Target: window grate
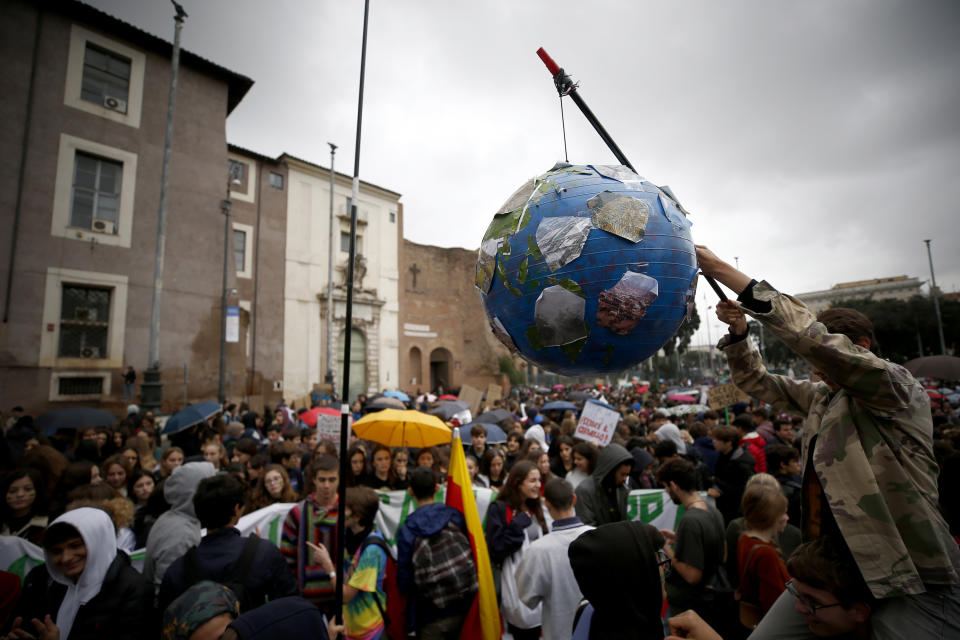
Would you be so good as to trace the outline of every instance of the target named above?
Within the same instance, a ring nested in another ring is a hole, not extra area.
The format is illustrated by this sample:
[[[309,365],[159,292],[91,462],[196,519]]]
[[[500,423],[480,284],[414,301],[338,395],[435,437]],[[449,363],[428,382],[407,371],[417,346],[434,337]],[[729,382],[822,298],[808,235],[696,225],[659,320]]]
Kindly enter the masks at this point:
[[[65,357],[98,359],[107,358],[107,347],[111,290],[107,289],[72,285],[63,285],[58,356]]]
[[[60,377],[58,380],[58,394],[62,396],[103,395],[103,377]]]

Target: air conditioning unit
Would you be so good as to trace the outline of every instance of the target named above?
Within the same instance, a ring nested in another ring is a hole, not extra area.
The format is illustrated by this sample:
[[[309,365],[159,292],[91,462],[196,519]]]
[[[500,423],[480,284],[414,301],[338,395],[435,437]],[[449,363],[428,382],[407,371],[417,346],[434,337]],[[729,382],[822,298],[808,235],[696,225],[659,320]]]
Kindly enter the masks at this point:
[[[112,96],[104,96],[103,102],[103,106],[114,111],[125,114],[127,111],[127,105],[126,101]]]
[[[100,358],[100,349],[97,347],[86,347],[81,350],[81,358],[92,359]]]
[[[99,219],[93,219],[91,227],[93,231],[100,233],[114,235],[116,232],[116,223],[112,221]]]
[[[91,308],[77,307],[74,311],[74,320],[82,321],[95,322],[97,319],[97,308]]]

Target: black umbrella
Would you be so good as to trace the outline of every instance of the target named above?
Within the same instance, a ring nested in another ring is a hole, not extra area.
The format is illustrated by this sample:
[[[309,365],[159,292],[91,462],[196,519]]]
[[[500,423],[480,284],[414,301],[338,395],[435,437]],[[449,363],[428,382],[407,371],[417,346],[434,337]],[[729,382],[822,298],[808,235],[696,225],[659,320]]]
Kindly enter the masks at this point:
[[[477,416],[474,420],[474,422],[492,423],[498,423],[504,420],[512,417],[512,414],[508,411],[504,409],[494,409]]]
[[[388,396],[381,395],[373,398],[364,405],[364,410],[379,410],[391,408],[403,410],[407,408],[405,404],[399,399]]]
[[[936,356],[921,357],[908,361],[904,366],[918,378],[925,377],[934,378],[940,380],[949,381],[960,380],[960,357],[949,356],[945,355],[934,355]]]
[[[429,410],[428,413],[439,417],[446,421],[456,414],[460,413],[469,409],[469,404],[462,401],[446,401],[441,403],[436,407]]]
[[[85,407],[71,407],[69,408],[57,409],[44,414],[37,419],[35,424],[43,429],[45,435],[52,435],[60,429],[76,430],[81,428],[111,426],[117,422],[118,418],[110,412],[104,410]]]
[[[566,394],[566,398],[571,401],[576,402],[585,400],[592,397],[590,393],[583,391],[573,391]]]

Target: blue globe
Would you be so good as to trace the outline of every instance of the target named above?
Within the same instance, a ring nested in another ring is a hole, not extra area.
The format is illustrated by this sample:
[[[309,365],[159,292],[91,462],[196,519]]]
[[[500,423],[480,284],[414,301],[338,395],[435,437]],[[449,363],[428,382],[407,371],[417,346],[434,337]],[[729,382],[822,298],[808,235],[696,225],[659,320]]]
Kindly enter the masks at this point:
[[[476,281],[493,333],[513,352],[539,367],[563,375],[587,375],[627,370],[651,356],[675,334],[692,309],[696,290],[697,266],[689,219],[668,188],[658,187],[624,166],[559,164],[519,188],[496,213],[485,234],[478,257]]]

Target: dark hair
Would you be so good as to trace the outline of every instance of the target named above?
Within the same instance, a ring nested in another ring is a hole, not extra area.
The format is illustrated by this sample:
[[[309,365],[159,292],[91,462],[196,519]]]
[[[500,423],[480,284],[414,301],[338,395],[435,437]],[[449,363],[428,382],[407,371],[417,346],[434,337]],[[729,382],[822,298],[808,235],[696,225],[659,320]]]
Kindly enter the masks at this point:
[[[669,458],[677,455],[678,451],[676,443],[670,440],[663,441],[658,441],[654,449],[654,456],[657,458]]]
[[[874,599],[848,549],[843,541],[824,536],[798,546],[787,562],[788,573],[794,578],[814,588],[830,592],[838,599],[844,608],[848,608],[856,602],[872,603]]]
[[[439,460],[439,452],[436,447],[425,447],[420,449],[414,459],[414,466],[417,467],[419,466],[418,462],[421,455],[425,453],[429,453],[433,459],[433,463],[430,467],[437,471]]]
[[[257,455],[259,448],[256,441],[253,438],[245,437],[240,439],[234,447],[234,451],[246,454],[252,456]]]
[[[482,424],[476,424],[471,427],[470,432],[471,437],[479,435],[487,436],[487,431],[486,427]]]
[[[339,474],[339,461],[334,457],[328,454],[319,454],[314,456],[308,468],[307,478],[310,484],[313,482],[318,471],[337,471]]]
[[[681,458],[674,458],[664,463],[660,468],[657,474],[657,478],[659,483],[665,486],[670,482],[674,482],[678,488],[685,492],[691,492],[696,490],[697,483],[696,472],[694,464]]]
[[[227,525],[234,515],[235,507],[244,503],[244,486],[231,474],[219,474],[202,480],[197,487],[193,500],[194,509],[202,527],[209,529],[221,528]]]
[[[42,547],[49,549],[55,545],[74,538],[83,538],[79,531],[72,525],[66,522],[57,522],[48,527],[43,535],[42,542]]]
[[[792,461],[799,458],[800,454],[793,446],[782,444],[775,444],[766,448],[765,452],[768,472],[772,474],[776,474],[780,473],[781,465]]]
[[[301,430],[294,426],[291,426],[284,430],[282,434],[284,441],[291,441],[295,438],[302,437]]]
[[[518,430],[513,430],[508,433],[507,437],[507,441],[515,440],[522,443],[524,439],[524,435],[522,431]]]
[[[740,435],[738,430],[736,427],[729,425],[719,425],[712,430],[711,437],[715,438],[723,442],[727,442],[731,443],[736,447],[740,441]]]
[[[378,494],[372,488],[363,486],[364,487],[350,487],[346,488],[345,503],[346,508],[349,508],[352,514],[356,515],[361,526],[365,529],[372,526],[375,518],[378,511],[380,502]]]
[[[853,343],[866,337],[870,343],[869,350],[877,354],[879,346],[876,340],[873,323],[861,312],[851,308],[838,307],[822,310],[817,315],[817,321],[823,324],[829,333],[846,335]]]
[[[291,442],[285,441],[271,444],[268,448],[267,452],[272,464],[282,464],[283,459],[288,459],[296,453],[296,445]]]
[[[593,444],[586,442],[580,442],[573,447],[573,454],[578,454],[588,460],[588,473],[592,474],[595,469],[598,460],[599,452],[597,448]]]
[[[751,415],[753,416],[762,417],[763,419],[767,419],[769,415],[767,411],[764,407],[757,407],[751,410]]]
[[[747,433],[752,432],[755,428],[754,423],[751,416],[745,413],[741,413],[735,417],[732,423],[733,427],[741,429]]]
[[[153,474],[146,470],[138,467],[132,473],[128,478],[127,491],[128,489],[128,496],[132,501],[136,502],[136,497],[134,493],[134,486],[139,479],[145,476],[148,477],[156,484]]]
[[[492,482],[502,483],[505,479],[507,472],[504,453],[499,449],[495,447],[489,447],[484,453],[479,463],[480,473],[488,478]],[[495,457],[500,457],[504,464],[501,467],[500,476],[497,478],[491,478],[491,468],[492,462]]]
[[[264,454],[258,453],[250,457],[250,458],[247,462],[247,467],[255,469],[261,469],[266,466],[269,462],[269,458]]]
[[[782,415],[776,417],[772,422],[774,431],[779,432],[784,425],[793,425],[793,420],[788,416]]]
[[[531,471],[535,470],[539,473],[537,466],[529,460],[518,460],[511,468],[508,476],[496,499],[504,501],[513,511],[519,511],[525,504],[534,515],[542,530],[546,532],[546,524],[543,516],[540,497],[527,499],[521,494],[519,487]]]
[[[705,424],[699,421],[695,421],[692,425],[689,426],[688,431],[691,437],[695,440],[698,438],[708,436],[708,430]]]
[[[423,500],[435,494],[437,481],[436,474],[431,468],[423,467],[418,467],[408,474],[409,482],[409,486],[414,496],[417,500]]]
[[[257,480],[255,487],[252,492],[249,501],[251,511],[265,507],[277,502],[288,503],[295,502],[298,497],[296,491],[292,488],[287,470],[282,465],[276,464],[269,464],[264,467],[263,472]],[[283,491],[279,499],[274,499],[267,490],[265,484],[267,474],[273,471],[278,472],[283,480]]]
[[[544,498],[547,503],[555,509],[561,511],[568,510],[573,504],[574,491],[572,487],[569,483],[562,479],[554,477],[547,482],[544,491]]]
[[[710,410],[703,413],[703,420],[719,420],[719,415],[715,410]]]
[[[13,483],[25,477],[29,477],[34,486],[35,497],[30,509],[29,515],[45,514],[47,505],[46,500],[46,489],[44,485],[42,473],[35,468],[21,468],[6,473],[0,483],[0,521],[8,523],[12,514],[6,500],[6,495]],[[89,483],[90,474],[88,470],[87,479]]]

